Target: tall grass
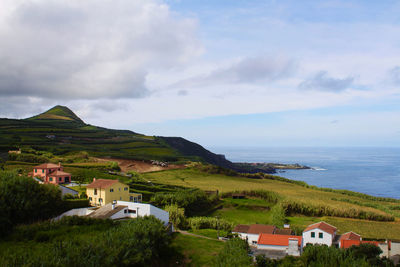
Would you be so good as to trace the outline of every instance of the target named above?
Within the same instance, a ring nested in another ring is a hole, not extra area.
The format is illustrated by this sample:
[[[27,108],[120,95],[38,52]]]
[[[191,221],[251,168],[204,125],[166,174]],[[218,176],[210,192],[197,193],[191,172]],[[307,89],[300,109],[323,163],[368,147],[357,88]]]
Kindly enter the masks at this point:
[[[331,216],[347,218],[351,218],[371,220],[378,221],[394,221],[394,216],[387,214],[379,214],[374,212],[361,210],[356,208],[340,208],[334,207],[324,204],[320,204],[298,201],[300,200],[284,199],[281,204],[287,215],[298,214],[309,216]]]

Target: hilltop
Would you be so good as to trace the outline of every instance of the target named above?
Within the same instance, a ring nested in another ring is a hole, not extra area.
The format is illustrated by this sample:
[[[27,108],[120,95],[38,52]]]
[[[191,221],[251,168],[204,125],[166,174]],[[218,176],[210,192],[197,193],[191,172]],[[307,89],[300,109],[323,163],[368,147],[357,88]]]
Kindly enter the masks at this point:
[[[71,121],[82,124],[85,124],[73,111],[68,108],[69,107],[63,106],[58,105],[50,109],[45,112],[27,119],[26,120],[34,121],[39,120],[62,120]]]
[[[148,136],[127,130],[117,130],[104,128],[87,124],[72,111],[68,107],[62,106],[55,106],[47,111],[35,116],[25,119],[0,119],[0,151],[4,152],[21,147],[30,147],[38,150],[51,152],[55,155],[62,155],[80,151],[84,151],[88,152],[90,156],[140,160],[158,160],[172,162],[198,161],[213,164],[221,167],[233,169],[239,171],[249,171],[249,169],[241,169],[221,155],[214,154],[200,145],[179,137]],[[261,170],[255,169],[250,171],[259,171]]]

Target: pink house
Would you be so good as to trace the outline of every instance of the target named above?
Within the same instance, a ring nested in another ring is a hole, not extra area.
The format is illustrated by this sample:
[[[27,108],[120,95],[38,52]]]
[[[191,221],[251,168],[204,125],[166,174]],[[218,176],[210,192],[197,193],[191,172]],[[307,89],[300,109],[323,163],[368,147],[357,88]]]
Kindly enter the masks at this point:
[[[63,168],[59,162],[58,166],[57,164],[49,163],[45,163],[34,167],[32,175],[32,177],[40,177],[43,181],[45,183],[59,184],[64,183],[69,183],[71,180],[71,174],[63,171]]]

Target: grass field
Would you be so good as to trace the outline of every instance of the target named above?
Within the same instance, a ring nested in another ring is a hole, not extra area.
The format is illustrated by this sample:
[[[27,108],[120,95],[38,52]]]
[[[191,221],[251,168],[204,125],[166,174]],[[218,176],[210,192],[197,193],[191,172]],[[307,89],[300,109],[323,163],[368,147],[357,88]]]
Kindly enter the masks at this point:
[[[398,202],[368,200],[360,197],[341,194],[337,192],[327,192],[298,185],[274,180],[262,179],[251,179],[240,177],[204,173],[196,169],[171,170],[143,174],[144,179],[159,183],[189,187],[199,188],[203,190],[218,190],[221,192],[228,192],[238,190],[266,190],[275,192],[286,198],[308,202],[340,209],[358,209],[367,212],[374,212],[378,214],[387,214],[384,210],[371,207],[375,205],[381,206],[387,209],[392,206],[398,206]],[[351,230],[360,234],[367,238],[385,238],[400,239],[400,222],[397,212],[393,214],[397,217],[394,222],[381,222],[366,220],[330,217],[316,217],[296,216],[288,217],[290,223],[295,227],[303,229],[309,224],[320,220],[324,220],[338,227],[339,232],[345,232]],[[224,205],[224,208],[215,211],[211,216],[220,216],[235,223],[266,223],[270,222],[270,216],[267,212],[263,212],[244,205]],[[351,202],[336,201],[343,198],[349,199]],[[230,200],[231,204],[235,204]],[[362,205],[354,204],[358,203]]]
[[[189,266],[195,266],[193,267],[202,266],[210,266],[214,258],[219,252],[223,248],[224,242],[196,237],[177,233],[173,241],[173,246],[180,252],[185,256],[186,260],[184,263],[180,263],[176,265]]]

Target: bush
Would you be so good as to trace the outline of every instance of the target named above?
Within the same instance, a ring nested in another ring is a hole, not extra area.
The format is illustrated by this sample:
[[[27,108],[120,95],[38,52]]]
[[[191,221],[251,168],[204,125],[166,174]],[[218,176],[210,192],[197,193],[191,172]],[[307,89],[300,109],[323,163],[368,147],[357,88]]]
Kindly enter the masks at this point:
[[[211,208],[218,198],[214,196],[209,198],[204,191],[198,190],[194,190],[179,190],[173,193],[157,192],[151,199],[151,203],[157,206],[177,205],[179,207],[184,209],[187,216],[192,216],[198,214],[202,214]]]
[[[121,171],[121,170],[117,162],[111,162],[109,165],[109,169],[111,169],[113,171]]]
[[[193,218],[188,218],[188,224],[190,228],[194,230],[201,229],[218,229],[222,230],[231,231],[234,227],[233,223],[227,221],[223,219],[218,219],[214,217],[191,217]]]
[[[281,198],[281,197],[278,193],[270,191],[262,190],[243,190],[241,191],[225,192],[220,195],[224,198],[229,197],[230,197],[234,194],[241,194],[252,197],[257,197],[267,201],[268,202],[273,203],[277,203]]]
[[[44,219],[50,218],[64,211],[64,204],[61,198],[61,192],[56,186],[48,184],[49,185],[40,185],[31,178],[20,176],[14,172],[10,172],[0,171],[0,233],[4,234],[9,232],[15,224],[33,222]]]
[[[164,209],[165,211],[169,212],[169,219],[171,223],[172,221],[173,226],[177,229],[185,229],[187,226],[187,222],[186,218],[184,214],[184,209],[182,208],[180,208],[176,205],[167,205],[169,206],[165,206]]]
[[[248,256],[249,248],[247,242],[239,238],[233,238],[225,243],[223,250],[218,254],[213,263],[213,266],[224,267],[228,266],[233,267],[239,267],[252,266],[252,257]]]

